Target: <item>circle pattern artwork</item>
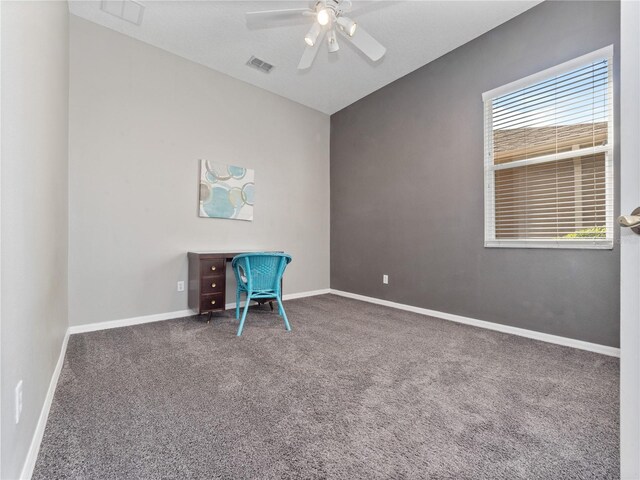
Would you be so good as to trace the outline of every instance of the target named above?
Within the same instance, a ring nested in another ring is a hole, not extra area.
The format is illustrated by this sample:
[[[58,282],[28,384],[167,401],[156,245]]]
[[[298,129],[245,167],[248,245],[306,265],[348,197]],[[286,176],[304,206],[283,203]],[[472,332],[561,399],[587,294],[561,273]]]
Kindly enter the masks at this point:
[[[206,160],[201,160],[200,185],[200,217],[252,220],[255,194],[254,171],[244,167],[221,164]]]

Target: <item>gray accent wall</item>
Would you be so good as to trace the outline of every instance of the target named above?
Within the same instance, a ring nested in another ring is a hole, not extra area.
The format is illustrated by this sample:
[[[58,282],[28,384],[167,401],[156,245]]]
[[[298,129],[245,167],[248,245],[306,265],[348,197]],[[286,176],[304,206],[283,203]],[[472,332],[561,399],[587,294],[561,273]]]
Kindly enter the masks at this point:
[[[284,294],[329,289],[329,116],[222,74],[96,24],[71,15],[70,26],[70,157],[69,196],[70,206],[69,313],[71,326],[183,311],[187,308],[187,292],[176,292],[176,281],[187,281],[187,251],[226,250],[284,250],[294,256],[284,278]],[[253,222],[198,217],[199,162],[201,158],[255,169],[256,197]],[[235,302],[234,281],[228,281],[227,303]]]
[[[618,125],[620,6],[618,2],[551,2],[543,3],[331,116],[331,288],[439,311],[615,347],[619,345],[619,250],[618,231],[613,251],[484,248],[483,189],[483,111],[481,93],[611,44],[614,48],[615,131]],[[618,183],[619,151],[616,134],[615,151],[616,187]],[[389,274],[389,285],[382,285],[382,274]],[[615,212],[619,212],[619,195],[616,191]]]
[[[3,2],[1,6],[1,113],[2,117],[1,176],[1,411],[1,479],[15,479],[20,477],[61,349],[68,325],[67,291],[68,236],[68,2]],[[14,418],[14,387],[23,380],[23,407],[20,422],[16,424]]]

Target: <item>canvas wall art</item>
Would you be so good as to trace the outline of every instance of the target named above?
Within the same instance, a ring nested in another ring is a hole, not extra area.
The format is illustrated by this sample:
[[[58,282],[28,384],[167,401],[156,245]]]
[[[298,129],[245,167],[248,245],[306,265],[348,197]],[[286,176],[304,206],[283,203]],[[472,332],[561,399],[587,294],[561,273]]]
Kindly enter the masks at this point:
[[[253,221],[254,193],[254,170],[242,167],[217,163],[206,160],[200,160],[200,204],[199,213],[200,217],[215,218],[222,218]]]

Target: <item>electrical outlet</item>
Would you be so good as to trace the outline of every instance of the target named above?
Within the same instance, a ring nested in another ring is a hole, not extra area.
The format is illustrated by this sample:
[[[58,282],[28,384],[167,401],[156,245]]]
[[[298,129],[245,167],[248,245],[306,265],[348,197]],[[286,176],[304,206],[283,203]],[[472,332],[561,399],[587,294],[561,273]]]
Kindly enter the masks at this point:
[[[20,420],[22,410],[22,406],[23,402],[22,403],[23,394],[22,396],[23,388],[22,390],[23,385],[23,381],[21,379],[16,386],[14,391],[15,419],[15,423],[18,424]]]
[[[389,282],[389,278],[387,274],[384,274],[383,277],[383,284],[388,284]]]
[[[185,282],[183,281],[178,281],[177,284],[177,291],[179,292],[183,292],[185,289]]]

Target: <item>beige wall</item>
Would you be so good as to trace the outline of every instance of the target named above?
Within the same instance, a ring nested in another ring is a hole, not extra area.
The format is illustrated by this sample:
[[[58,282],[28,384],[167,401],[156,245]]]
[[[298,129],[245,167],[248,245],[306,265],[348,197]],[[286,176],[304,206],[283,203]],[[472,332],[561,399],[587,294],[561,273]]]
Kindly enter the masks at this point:
[[[1,413],[1,479],[18,478],[24,464],[68,324],[67,310],[68,186],[68,8],[66,2],[3,2],[1,6],[2,50],[1,104],[2,126],[2,154],[1,211],[2,218],[1,251],[2,278],[1,369],[2,406]],[[23,379],[23,412],[19,425],[14,422],[14,389],[19,379]]]
[[[70,246],[69,278],[70,324],[79,325],[187,309],[187,292],[177,293],[176,282],[187,278],[187,250],[245,249],[275,249],[289,251],[294,259],[285,276],[285,294],[329,288],[329,117],[325,115],[72,15],[70,22]],[[197,217],[199,158],[255,168],[257,199],[252,222]]]

